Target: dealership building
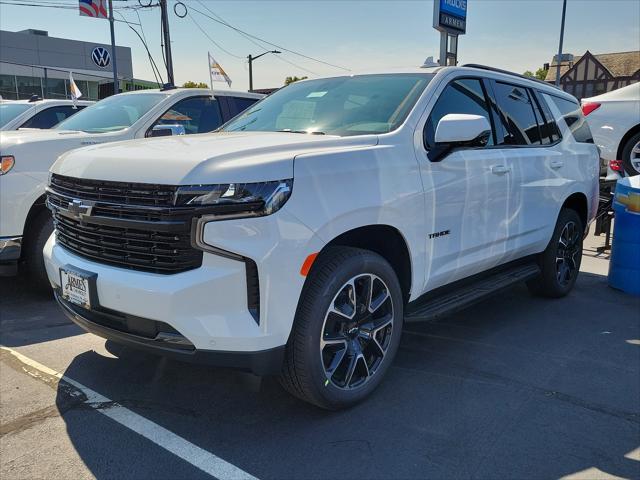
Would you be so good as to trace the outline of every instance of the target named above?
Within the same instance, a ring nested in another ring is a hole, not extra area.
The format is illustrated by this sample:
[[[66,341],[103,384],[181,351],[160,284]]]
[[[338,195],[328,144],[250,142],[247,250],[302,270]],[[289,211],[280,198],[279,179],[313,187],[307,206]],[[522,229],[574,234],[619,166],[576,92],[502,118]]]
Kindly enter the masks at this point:
[[[111,46],[105,44],[50,37],[46,31],[29,29],[17,32],[0,30],[0,95],[5,99],[29,99],[33,94],[45,98],[69,98],[69,74],[71,70],[75,82],[83,93],[83,99],[97,100],[113,94],[113,66]],[[116,46],[118,77],[120,81],[120,91],[126,91],[157,87],[156,83],[134,79],[130,47]]]

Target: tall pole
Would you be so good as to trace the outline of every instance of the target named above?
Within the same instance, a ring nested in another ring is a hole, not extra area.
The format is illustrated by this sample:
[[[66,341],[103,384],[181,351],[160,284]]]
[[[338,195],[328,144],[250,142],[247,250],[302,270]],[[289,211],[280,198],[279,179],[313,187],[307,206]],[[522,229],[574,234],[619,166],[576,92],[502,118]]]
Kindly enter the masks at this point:
[[[116,52],[115,39],[114,22],[113,7],[112,0],[108,0],[109,12],[110,31],[111,41],[111,53],[113,68],[113,76],[114,94],[119,94],[119,84],[117,70]]]
[[[175,83],[174,78],[172,58],[171,51],[171,43],[169,29],[169,25],[167,9],[167,0],[160,0],[162,28],[164,40],[165,57],[167,72],[168,83],[173,86]]]
[[[252,62],[253,58],[251,54],[249,55],[248,55],[249,75],[249,90],[250,92],[253,91],[253,81],[252,66]]]
[[[559,88],[560,82],[560,70],[562,53],[563,45],[563,41],[565,22],[566,8],[567,4],[567,0],[563,0],[563,7],[562,12],[561,27],[559,45],[557,60],[556,62],[557,64],[555,85]]]

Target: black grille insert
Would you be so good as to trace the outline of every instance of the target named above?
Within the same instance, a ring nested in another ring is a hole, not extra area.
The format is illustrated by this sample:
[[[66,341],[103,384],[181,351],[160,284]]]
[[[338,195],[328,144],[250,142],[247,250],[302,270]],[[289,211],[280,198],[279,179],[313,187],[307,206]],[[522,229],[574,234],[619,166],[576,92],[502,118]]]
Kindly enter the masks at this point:
[[[89,180],[66,177],[53,174],[48,192],[48,204],[53,213],[57,240],[68,249],[77,254],[94,261],[131,269],[166,274],[178,273],[199,267],[202,262],[202,251],[191,247],[191,223],[198,210],[189,207],[181,208],[172,206],[174,192],[178,187]],[[82,200],[85,207],[90,208],[90,214],[83,215],[68,208],[73,200]]]

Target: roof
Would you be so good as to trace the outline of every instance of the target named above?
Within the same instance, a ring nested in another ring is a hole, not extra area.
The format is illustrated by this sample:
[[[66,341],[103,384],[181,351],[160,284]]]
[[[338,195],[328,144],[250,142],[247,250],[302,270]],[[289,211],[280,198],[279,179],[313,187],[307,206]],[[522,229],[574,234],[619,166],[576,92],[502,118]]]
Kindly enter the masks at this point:
[[[167,95],[176,94],[185,91],[191,92],[195,94],[221,96],[236,96],[260,99],[264,97],[264,95],[256,93],[252,93],[244,91],[228,90],[214,90],[203,88],[182,88],[179,87],[175,88],[163,90],[161,89],[144,89],[125,92],[121,92],[120,95],[134,95],[148,93],[162,93]]]
[[[630,51],[626,52],[620,52],[600,54],[591,54],[610,72],[613,77],[620,77],[631,76],[640,70],[640,51]],[[574,65],[576,65],[583,56],[574,56],[573,65],[566,63],[560,63],[560,73],[561,77]],[[550,82],[555,82],[556,76],[557,64],[551,64],[547,73],[545,81]]]
[[[26,104],[31,105],[54,104],[63,105],[67,104],[71,105],[74,101],[67,99],[40,99],[32,101],[28,99],[15,100],[9,99],[1,99],[0,103],[5,103]],[[94,101],[82,100],[78,100],[76,104],[83,105],[89,105],[95,103]]]

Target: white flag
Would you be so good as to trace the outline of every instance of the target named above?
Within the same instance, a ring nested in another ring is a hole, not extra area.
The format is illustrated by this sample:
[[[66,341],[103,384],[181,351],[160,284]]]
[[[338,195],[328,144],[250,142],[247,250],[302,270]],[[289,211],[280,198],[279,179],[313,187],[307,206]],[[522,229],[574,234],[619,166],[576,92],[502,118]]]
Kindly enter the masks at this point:
[[[76,107],[76,103],[79,98],[82,97],[83,94],[75,83],[73,79],[72,73],[70,70],[69,75],[70,92],[74,107],[75,109]]]
[[[230,88],[231,86],[231,80],[219,63],[208,53],[209,68],[211,84],[213,90],[213,81],[217,81],[226,82]]]

